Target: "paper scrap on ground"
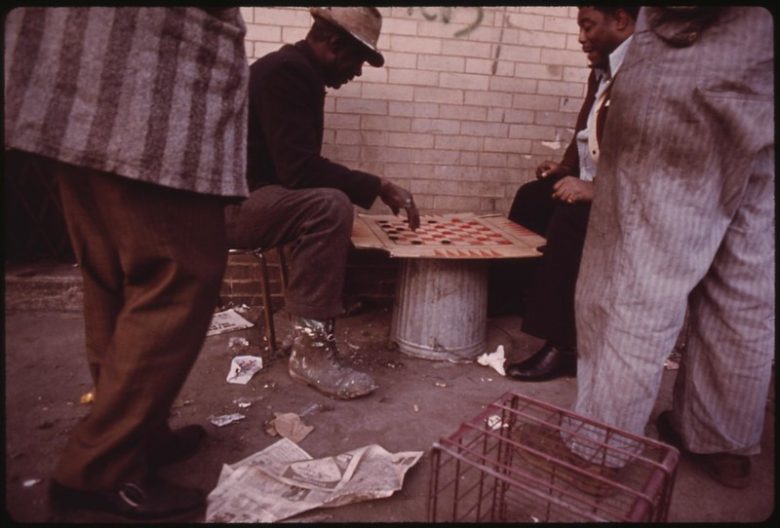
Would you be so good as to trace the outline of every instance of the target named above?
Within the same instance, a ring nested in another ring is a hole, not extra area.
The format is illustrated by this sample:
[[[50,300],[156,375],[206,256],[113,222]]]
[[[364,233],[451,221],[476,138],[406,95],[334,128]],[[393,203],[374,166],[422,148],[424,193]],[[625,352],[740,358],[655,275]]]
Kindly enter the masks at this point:
[[[274,412],[275,418],[268,423],[268,429],[265,431],[271,436],[280,436],[288,439],[296,443],[302,441],[315,427],[306,425],[296,413],[280,413]]]
[[[339,455],[315,459],[289,439],[283,438],[265,449],[232,465],[224,465],[216,487],[208,496],[206,522],[276,522],[318,507],[335,507],[365,500],[388,497],[401,488],[407,470],[417,463],[424,452],[417,451],[390,453],[377,445],[369,445]]]
[[[246,356],[237,356],[232,359],[230,369],[226,379],[227,383],[242,384],[246,384],[252,377],[255,373],[262,369],[263,365],[262,358],[257,356],[244,355]]]
[[[494,414],[486,418],[486,425],[492,430],[496,430],[509,427],[509,424],[505,422],[500,415]]]
[[[230,337],[228,343],[228,351],[234,355],[243,355],[239,352],[245,351],[250,348],[250,343],[246,338],[242,337]]]
[[[238,413],[233,413],[231,414],[215,416],[210,416],[209,421],[213,424],[218,427],[222,427],[231,423],[244,419],[246,416],[242,414]]]
[[[506,376],[504,368],[505,358],[505,354],[503,345],[498,345],[497,349],[491,353],[484,353],[477,358],[477,362],[481,365],[492,367],[495,370],[502,376]]]
[[[233,309],[229,309],[225,311],[215,313],[213,316],[207,332],[207,336],[211,336],[254,326],[251,322],[247,320],[240,315]]]

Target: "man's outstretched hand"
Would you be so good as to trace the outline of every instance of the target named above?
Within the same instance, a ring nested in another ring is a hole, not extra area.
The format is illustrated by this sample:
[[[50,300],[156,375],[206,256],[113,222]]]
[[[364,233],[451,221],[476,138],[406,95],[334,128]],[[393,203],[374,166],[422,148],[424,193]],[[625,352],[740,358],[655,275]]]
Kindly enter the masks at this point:
[[[407,220],[412,231],[416,230],[420,224],[420,219],[419,212],[415,204],[411,193],[405,189],[383,178],[380,190],[380,197],[385,204],[387,204],[396,216],[401,208],[405,209],[407,216]]]

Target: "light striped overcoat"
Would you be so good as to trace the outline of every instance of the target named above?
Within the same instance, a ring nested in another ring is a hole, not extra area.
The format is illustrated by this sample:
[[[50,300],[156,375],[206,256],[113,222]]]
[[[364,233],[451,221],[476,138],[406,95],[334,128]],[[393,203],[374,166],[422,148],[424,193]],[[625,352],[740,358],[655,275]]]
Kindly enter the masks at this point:
[[[83,8],[14,8],[5,20],[5,147],[35,153],[74,165],[86,167],[168,187],[212,195],[242,197],[248,194],[245,175],[248,66],[244,46],[245,26],[238,8],[223,9],[131,7],[87,7]]]
[[[727,7],[710,28],[697,28],[684,16],[677,21],[661,8],[642,8],[634,38],[613,89],[610,116],[606,124],[587,235],[577,283],[576,304],[579,362],[575,411],[638,435],[644,434],[659,391],[664,361],[672,350],[689,306],[687,345],[674,392],[673,418],[687,449],[700,453],[726,452],[749,455],[759,451],[774,352],[774,76],[772,14],[759,7]]]

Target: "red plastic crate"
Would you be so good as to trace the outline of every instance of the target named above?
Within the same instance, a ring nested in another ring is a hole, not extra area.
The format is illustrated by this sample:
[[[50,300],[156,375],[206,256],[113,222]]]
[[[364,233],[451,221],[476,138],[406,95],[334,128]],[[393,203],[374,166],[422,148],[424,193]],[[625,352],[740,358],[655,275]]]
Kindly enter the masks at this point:
[[[428,510],[428,520],[432,522],[556,522],[613,521],[664,522],[667,516],[679,455],[675,448],[652,439],[633,435],[583,417],[564,409],[509,391],[474,418],[463,423],[455,433],[433,444]],[[589,462],[572,454],[561,440],[561,421],[579,424],[576,429],[566,428],[567,438],[587,447],[592,457]],[[607,468],[607,461],[617,457],[630,461],[620,470]],[[584,434],[586,430],[599,430],[603,436],[598,441]]]

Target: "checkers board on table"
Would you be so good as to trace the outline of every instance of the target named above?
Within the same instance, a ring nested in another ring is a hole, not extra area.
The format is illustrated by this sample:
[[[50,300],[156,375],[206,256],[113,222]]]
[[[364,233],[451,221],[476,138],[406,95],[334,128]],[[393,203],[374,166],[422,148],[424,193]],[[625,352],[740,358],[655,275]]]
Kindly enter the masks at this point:
[[[352,241],[356,247],[382,249],[388,251],[392,257],[460,259],[487,259],[533,257],[541,255],[536,248],[546,243],[544,238],[499,215],[476,216],[473,212],[442,215],[421,215],[419,228],[412,232],[404,216],[358,214],[353,226]]]

